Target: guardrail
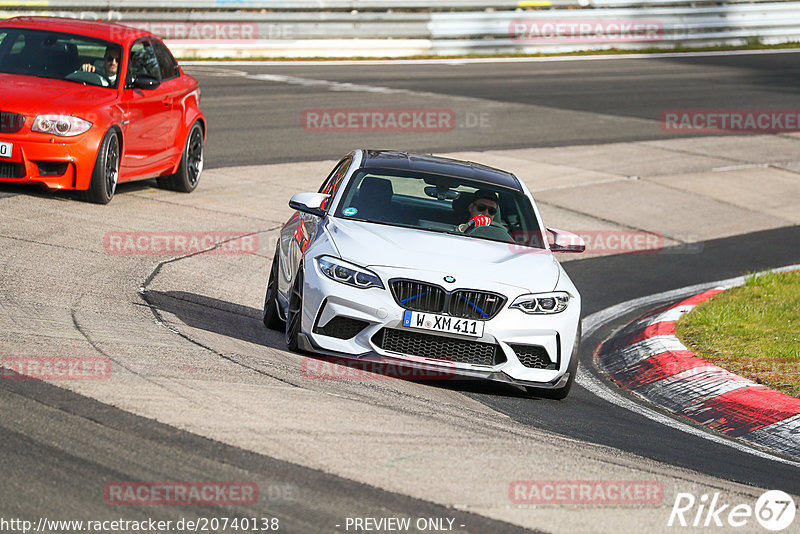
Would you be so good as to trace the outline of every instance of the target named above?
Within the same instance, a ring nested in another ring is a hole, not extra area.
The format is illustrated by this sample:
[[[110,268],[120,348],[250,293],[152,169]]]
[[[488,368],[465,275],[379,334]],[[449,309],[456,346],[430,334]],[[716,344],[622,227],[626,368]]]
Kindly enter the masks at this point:
[[[180,9],[224,11],[255,10],[312,10],[319,11],[342,10],[376,11],[397,10],[419,10],[427,12],[442,11],[508,10],[562,6],[567,7],[644,7],[656,5],[679,5],[690,6],[706,4],[720,4],[720,0],[438,0],[434,1],[416,0],[169,0],[27,0],[19,0],[11,2],[2,2],[6,6],[26,6],[35,8],[45,6],[51,9],[110,11],[172,10]],[[775,0],[724,0],[724,4],[771,2]]]
[[[124,1],[125,10],[115,10],[124,2],[83,0],[49,0],[48,6],[70,6],[72,10],[55,11],[21,10],[2,14],[45,14],[109,20],[144,28],[164,38],[178,57],[326,57],[361,56],[384,57],[419,55],[522,54],[586,50],[660,48],[744,43],[757,40],[766,44],[800,42],[800,1],[719,4],[697,7],[681,6],[596,7],[600,5],[622,4],[633,0],[556,0],[560,2],[581,2],[593,6],[581,9],[530,9],[440,12],[400,11],[242,11],[244,6],[295,6],[315,4],[321,6],[365,5],[367,1],[322,0],[314,1],[294,0],[259,2],[216,0],[185,2],[199,9],[206,5],[227,6],[219,11],[176,11],[182,2],[170,2],[171,11],[136,11],[136,7],[164,7],[168,2],[141,0]],[[437,7],[449,4],[460,6],[517,5],[524,3],[484,0],[446,0],[437,3]],[[371,8],[380,5],[418,5],[410,0],[369,1]],[[92,11],[88,9],[102,6],[109,11]],[[669,0],[647,0],[661,5]]]
[[[37,4],[43,4],[50,8],[78,10],[112,11],[135,10],[170,10],[179,9],[212,10],[351,10],[367,11],[406,10],[410,9],[427,11],[440,10],[482,10],[486,9],[507,10],[556,6],[579,6],[579,0],[438,0],[432,1],[416,0],[248,0],[125,0],[47,0]],[[10,4],[37,6],[36,0],[28,2],[19,1]]]

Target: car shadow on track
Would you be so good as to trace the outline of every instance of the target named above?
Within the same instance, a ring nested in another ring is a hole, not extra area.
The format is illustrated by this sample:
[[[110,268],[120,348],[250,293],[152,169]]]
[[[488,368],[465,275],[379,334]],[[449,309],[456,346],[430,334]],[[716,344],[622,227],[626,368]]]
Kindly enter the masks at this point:
[[[24,183],[0,182],[0,199],[22,195],[25,196],[63,200],[82,201],[81,196],[81,192],[77,191],[63,190],[55,190],[47,189],[44,185],[32,183]],[[140,181],[123,183],[118,185],[115,192],[115,196],[133,192],[137,192],[149,189],[158,189],[155,179]]]
[[[262,310],[214,298],[183,291],[169,291],[165,292],[148,290],[143,295],[148,304],[159,311],[173,315],[180,321],[190,327],[255,344],[263,345],[280,350],[286,350],[283,333],[267,329],[262,323]],[[433,387],[442,388],[469,394],[482,394],[500,397],[529,397],[524,390],[513,385],[474,379],[464,379],[442,372],[432,380],[424,379],[432,375],[410,373],[406,368],[388,364],[381,364],[303,353],[304,356],[326,365],[314,369],[322,369],[325,375],[316,378],[332,380],[351,380],[360,376],[363,381],[369,376],[381,375],[385,377],[411,381]]]
[[[282,334],[265,328],[261,320],[262,310],[215,298],[183,291],[160,291],[148,290],[143,295],[146,302],[159,311],[174,315],[178,320],[190,327],[255,344],[264,345],[277,349],[285,349]]]

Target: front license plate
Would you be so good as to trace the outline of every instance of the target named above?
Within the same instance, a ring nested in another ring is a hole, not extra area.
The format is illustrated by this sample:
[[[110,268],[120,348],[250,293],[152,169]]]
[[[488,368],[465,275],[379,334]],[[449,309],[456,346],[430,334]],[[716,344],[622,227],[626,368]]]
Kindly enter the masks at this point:
[[[484,322],[475,320],[464,319],[448,316],[404,310],[403,326],[407,327],[414,328],[465,335],[476,337],[482,337],[484,330]]]
[[[12,156],[13,144],[6,142],[0,142],[0,157],[10,158]]]

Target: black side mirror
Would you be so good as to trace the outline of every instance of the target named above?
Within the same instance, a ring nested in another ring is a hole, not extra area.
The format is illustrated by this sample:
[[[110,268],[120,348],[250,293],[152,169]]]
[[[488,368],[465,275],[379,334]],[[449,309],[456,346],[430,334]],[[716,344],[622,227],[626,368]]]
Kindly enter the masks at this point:
[[[158,88],[160,84],[159,80],[149,75],[143,74],[136,74],[132,83],[133,87],[144,90],[152,90]]]

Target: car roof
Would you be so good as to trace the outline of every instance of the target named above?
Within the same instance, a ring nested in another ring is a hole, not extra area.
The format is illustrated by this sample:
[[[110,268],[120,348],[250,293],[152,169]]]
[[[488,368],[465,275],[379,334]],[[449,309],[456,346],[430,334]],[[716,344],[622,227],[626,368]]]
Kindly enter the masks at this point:
[[[518,178],[512,173],[477,163],[447,158],[433,155],[381,150],[364,150],[361,168],[376,168],[410,170],[461,178],[520,191],[521,187]]]
[[[151,36],[150,32],[116,23],[85,20],[61,17],[37,16],[19,16],[0,21],[0,27],[13,27],[46,30],[64,33],[73,33],[120,43],[128,42],[143,36]]]

